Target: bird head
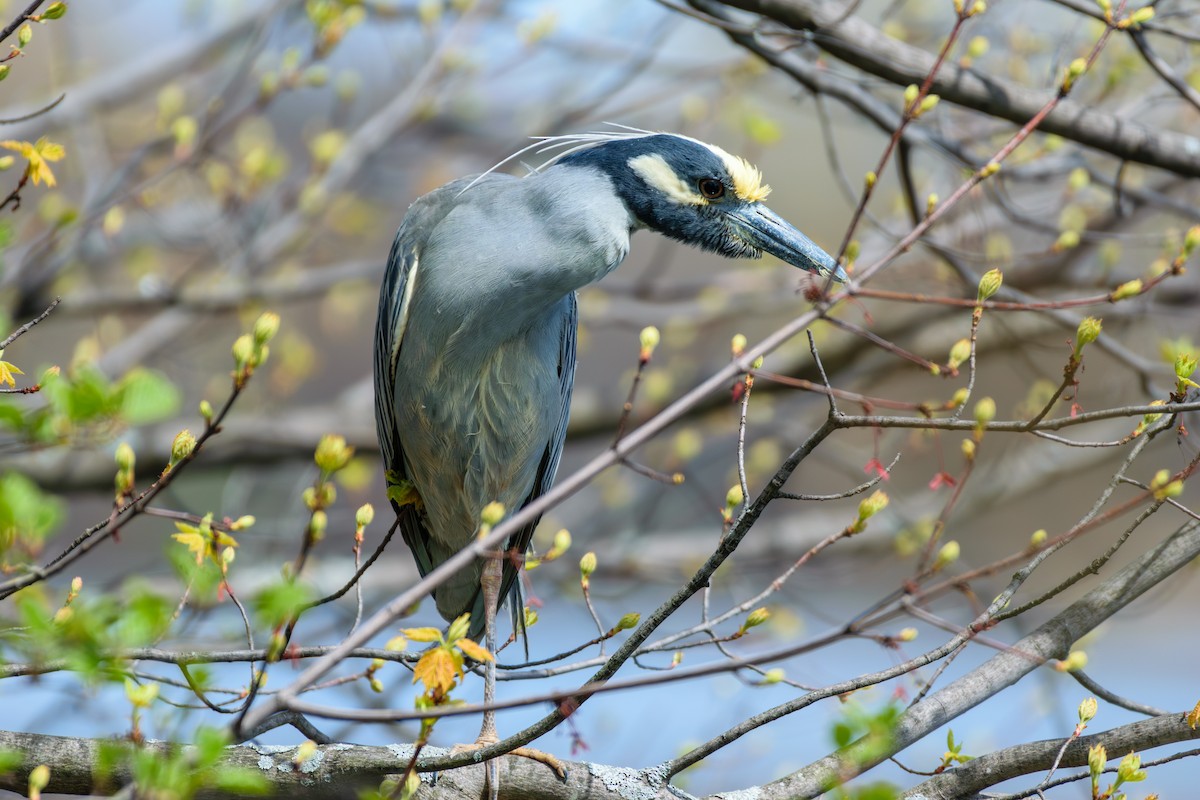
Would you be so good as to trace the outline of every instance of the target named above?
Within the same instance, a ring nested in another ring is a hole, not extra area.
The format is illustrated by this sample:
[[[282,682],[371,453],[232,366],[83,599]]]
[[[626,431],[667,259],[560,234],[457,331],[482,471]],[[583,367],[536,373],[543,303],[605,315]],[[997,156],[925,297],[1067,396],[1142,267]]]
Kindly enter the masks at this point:
[[[574,151],[558,160],[561,165],[593,166],[609,176],[617,192],[640,225],[689,244],[732,258],[759,257],[765,251],[796,267],[845,283],[849,279],[835,260],[810,239],[762,203],[770,191],[758,169],[749,162],[718,147],[676,134],[656,134],[618,137]]]

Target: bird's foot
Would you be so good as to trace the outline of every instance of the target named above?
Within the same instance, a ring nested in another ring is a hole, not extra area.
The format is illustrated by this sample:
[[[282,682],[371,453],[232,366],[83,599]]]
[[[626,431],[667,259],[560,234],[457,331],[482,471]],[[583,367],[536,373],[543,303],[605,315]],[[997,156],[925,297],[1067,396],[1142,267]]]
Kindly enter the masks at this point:
[[[526,758],[543,764],[552,770],[560,780],[565,780],[567,776],[567,770],[560,760],[552,755],[533,748],[519,747],[504,754]],[[481,734],[475,742],[470,744],[458,744],[453,746],[451,750],[452,754],[459,754],[497,743],[499,741],[498,736]]]

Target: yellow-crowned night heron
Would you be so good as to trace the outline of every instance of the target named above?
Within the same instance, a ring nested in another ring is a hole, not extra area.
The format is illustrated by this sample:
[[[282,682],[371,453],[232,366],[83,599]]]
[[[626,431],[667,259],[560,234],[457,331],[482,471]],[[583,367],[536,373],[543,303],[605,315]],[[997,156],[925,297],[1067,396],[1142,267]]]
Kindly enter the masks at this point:
[[[828,254],[761,203],[769,191],[756,168],[720,148],[680,135],[624,131],[549,138],[542,144],[559,152],[526,178],[493,173],[456,180],[421,197],[411,206],[394,240],[380,297],[374,354],[377,428],[392,498],[403,536],[424,575],[474,540],[484,506],[497,501],[511,514],[550,488],[562,451],[574,378],[577,317],[575,290],[604,277],[625,259],[633,232],[644,227],[727,257],[758,257],[764,251],[802,269],[843,281],[846,275]],[[486,648],[495,652],[494,619],[500,599],[519,592],[517,566],[530,541],[536,520],[511,537],[505,549],[517,557],[481,559],[434,590],[438,611],[448,622],[470,611],[472,638],[486,631]],[[496,740],[492,715],[486,715],[480,742]],[[489,666],[484,702],[493,700],[493,665]],[[514,600],[514,618],[523,611]]]

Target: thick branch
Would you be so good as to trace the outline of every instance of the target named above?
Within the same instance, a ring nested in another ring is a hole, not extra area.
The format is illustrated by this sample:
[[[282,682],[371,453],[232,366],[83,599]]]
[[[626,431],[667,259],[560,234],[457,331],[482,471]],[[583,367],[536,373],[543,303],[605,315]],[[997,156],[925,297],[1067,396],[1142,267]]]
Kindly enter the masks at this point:
[[[922,83],[934,65],[934,55],[893,39],[857,17],[848,15],[843,4],[819,0],[720,0],[727,5],[760,14],[799,31],[814,31],[814,44],[847,63],[901,87]],[[1083,102],[1064,100],[1048,115],[1038,128],[1126,160],[1162,168],[1191,178],[1200,176],[1200,142],[1196,137],[1170,131],[1150,129],[1134,121],[1088,108]],[[946,62],[935,77],[931,90],[944,100],[1021,125],[1027,123],[1054,95],[1054,91],[1031,89]]]

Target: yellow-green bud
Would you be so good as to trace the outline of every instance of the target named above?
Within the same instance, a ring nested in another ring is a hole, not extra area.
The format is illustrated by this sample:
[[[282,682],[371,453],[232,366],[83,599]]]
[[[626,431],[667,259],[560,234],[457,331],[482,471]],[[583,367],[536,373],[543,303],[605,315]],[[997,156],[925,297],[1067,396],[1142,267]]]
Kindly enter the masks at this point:
[[[1197,368],[1197,357],[1191,351],[1185,351],[1177,354],[1174,364],[1174,373],[1178,379],[1186,379],[1190,378]]]
[[[1069,653],[1067,658],[1056,663],[1055,670],[1062,672],[1071,672],[1083,669],[1088,664],[1088,658],[1085,652],[1076,650]]]
[[[10,71],[10,66],[7,64],[0,64],[0,81],[3,81],[8,75]],[[6,156],[3,160],[8,163],[0,167],[0,169],[7,170],[15,160],[12,156]]]
[[[572,538],[570,532],[566,529],[560,529],[555,535],[553,540],[551,552],[547,555],[553,554],[556,557],[566,552],[570,547],[572,543]]]
[[[1086,71],[1088,66],[1086,59],[1081,57],[1073,60],[1068,66],[1066,71],[1068,79],[1072,81],[1083,75]]]
[[[1097,340],[1102,330],[1102,320],[1092,317],[1087,317],[1078,324],[1075,349],[1077,353],[1081,351],[1083,347]]]
[[[873,171],[868,171],[865,176],[865,186],[869,189],[873,188],[877,180],[877,174]]]
[[[1147,775],[1145,771],[1140,769],[1141,760],[1140,755],[1132,752],[1124,757],[1119,763],[1117,773],[1117,780],[1122,783],[1129,782],[1138,782],[1146,779]]]
[[[939,95],[935,94],[929,94],[922,99],[917,111],[918,115],[924,114],[932,110],[938,103],[940,99]]]
[[[221,550],[220,557],[223,566],[227,567],[233,563],[236,557],[236,550],[231,546],[226,546]]]
[[[643,362],[649,361],[661,338],[659,330],[653,326],[647,326],[641,330],[639,335],[640,347],[640,360]]]
[[[780,668],[772,668],[765,673],[762,680],[762,685],[771,685],[776,684],[784,680],[785,676],[784,670]]]
[[[506,511],[505,507],[501,502],[493,501],[485,506],[480,513],[480,519],[483,525],[492,527],[500,523],[504,518]]]
[[[371,675],[368,680],[369,685],[373,692],[380,694],[384,693],[385,687],[381,680],[377,676]]]
[[[732,509],[740,505],[744,502],[744,494],[740,485],[734,485],[727,491],[726,500],[726,508]]]
[[[760,355],[751,363],[751,368],[755,370],[761,369],[764,363],[765,356]]]
[[[1193,251],[1200,245],[1200,225],[1190,227],[1185,236],[1183,250],[1185,256],[1190,256]]]
[[[749,629],[763,624],[768,621],[770,617],[770,613],[768,609],[763,606],[752,611],[746,618],[742,626],[743,632]]]
[[[1107,758],[1106,749],[1103,744],[1097,744],[1089,748],[1088,755],[1088,765],[1090,774],[1095,777],[1099,776],[1104,770],[1107,763]]]
[[[18,30],[18,47],[23,48],[29,44],[32,38],[32,29],[30,24],[27,23]]]
[[[589,551],[582,556],[579,562],[579,568],[581,577],[586,578],[596,571],[597,565],[597,555],[593,552]]]
[[[847,264],[851,264],[856,261],[861,252],[861,243],[856,239],[848,243],[845,256]]]
[[[964,338],[957,341],[952,347],[949,354],[948,364],[953,368],[956,368],[969,359],[971,350],[971,344],[969,339]]]
[[[961,443],[961,450],[964,457],[969,461],[974,460],[976,453],[976,443],[970,439],[964,439]]]
[[[998,269],[992,269],[985,273],[981,278],[978,286],[977,301],[982,302],[987,300],[996,294],[1001,287],[1003,282],[1003,273]]]
[[[1155,16],[1155,8],[1151,6],[1144,6],[1134,11],[1129,17],[1128,21],[1130,25],[1140,25],[1146,23]]]
[[[256,517],[252,515],[244,515],[241,516],[230,524],[231,530],[238,531],[247,529],[253,526],[256,521]]]
[[[206,423],[211,423],[214,415],[214,411],[211,403],[207,400],[202,400],[199,405],[198,411]]]
[[[262,345],[267,343],[277,334],[280,324],[280,318],[278,314],[271,312],[264,312],[258,318],[255,323],[253,331],[254,340],[257,345]]]
[[[734,358],[740,357],[748,344],[747,337],[741,333],[733,335],[731,342],[731,353]]]
[[[1139,279],[1134,279],[1120,285],[1110,293],[1109,298],[1110,302],[1115,302],[1139,295],[1142,291],[1143,287],[1143,282]]]
[[[1054,251],[1061,251],[1073,249],[1079,246],[1081,239],[1080,235],[1077,231],[1069,230],[1061,233],[1053,246]]]
[[[1043,546],[1048,538],[1048,532],[1044,529],[1038,529],[1030,536],[1030,546],[1036,549]]]
[[[986,54],[990,46],[989,40],[983,36],[975,36],[968,42],[967,53],[971,59],[977,59]]]
[[[347,445],[345,437],[334,434],[326,434],[320,440],[314,454],[314,460],[319,469],[326,473],[333,473],[345,467],[354,453],[354,448]]]
[[[72,579],[71,586],[71,592],[74,594],[78,594],[81,590],[83,586],[83,580],[81,576],[76,576]]]
[[[936,557],[933,568],[936,570],[940,569],[958,560],[961,553],[961,548],[957,541],[952,540],[945,543],[940,549]]]
[[[171,448],[171,465],[175,464],[191,455],[195,448],[197,441],[195,436],[188,430],[184,428],[174,439]]]
[[[976,0],[969,12],[968,16],[976,16],[985,13],[987,9],[987,5],[985,0]]]
[[[531,627],[537,623],[539,618],[536,609],[526,605],[523,610],[524,612],[524,626],[527,628]]]
[[[125,681],[125,686],[127,698],[135,708],[147,708],[154,702],[159,693],[159,684],[155,683],[147,683],[143,685],[139,685],[132,680],[127,678]]]
[[[314,740],[307,739],[296,748],[295,756],[293,758],[293,763],[298,765],[303,764],[311,759],[318,751],[318,746]]]
[[[1098,708],[1098,703],[1095,697],[1089,697],[1080,703],[1078,707],[1078,716],[1080,723],[1086,724],[1092,720],[1096,715]]]
[[[318,541],[323,539],[328,525],[328,520],[327,513],[323,510],[318,509],[312,512],[309,525],[309,531],[314,540]]]
[[[969,397],[969,392],[965,387],[959,389],[952,395],[951,402],[953,407],[963,406]]]
[[[134,469],[136,457],[133,448],[126,442],[122,442],[117,447],[115,453],[115,461],[119,469],[126,472],[130,472]]]
[[[453,643],[458,641],[466,636],[469,630],[470,624],[470,612],[461,615],[451,622],[446,635],[446,641]]]
[[[902,642],[910,642],[915,640],[918,636],[918,632],[916,628],[910,627],[906,627],[899,632],[897,639]]]
[[[931,193],[927,196],[926,209],[926,214],[927,216],[933,213],[937,206],[940,198],[937,193]]]
[[[67,11],[67,7],[66,3],[59,1],[51,4],[38,16],[44,20],[54,20],[62,18]]]
[[[254,353],[254,342],[251,336],[247,335],[242,335],[235,340],[232,349],[232,353],[236,364],[240,367],[247,365],[253,357]]]
[[[996,405],[994,400],[990,397],[983,397],[976,403],[974,411],[974,417],[977,424],[981,427],[991,422],[996,417]]]
[[[372,523],[374,516],[374,509],[372,504],[366,503],[358,508],[355,516],[356,526],[360,528],[364,528],[368,526]]]
[[[999,172],[1001,168],[1001,164],[995,161],[991,161],[980,170],[980,174],[981,178],[987,178]]]
[[[919,93],[919,87],[915,84],[909,84],[904,91],[904,106],[906,109],[912,106],[916,100]]]
[[[858,517],[859,521],[864,521],[870,518],[886,508],[889,502],[888,494],[881,490],[876,490],[869,496],[861,501],[858,508]]]
[[[640,621],[640,614],[635,612],[631,612],[621,616],[615,627],[616,632],[636,628]]]
[[[28,796],[33,800],[39,800],[41,791],[48,785],[50,777],[50,769],[48,765],[44,764],[40,764],[31,770],[28,779]]]
[[[385,645],[385,650],[392,652],[403,652],[408,647],[408,640],[403,636],[396,636],[388,640],[388,641]]]

